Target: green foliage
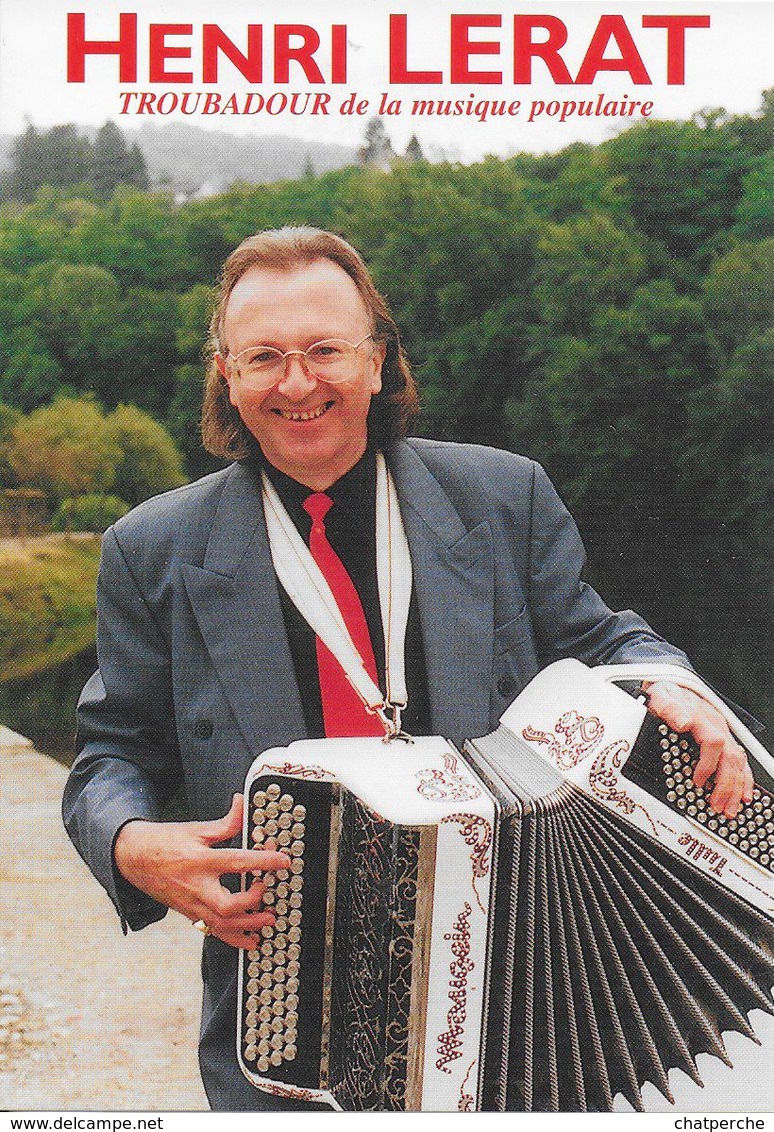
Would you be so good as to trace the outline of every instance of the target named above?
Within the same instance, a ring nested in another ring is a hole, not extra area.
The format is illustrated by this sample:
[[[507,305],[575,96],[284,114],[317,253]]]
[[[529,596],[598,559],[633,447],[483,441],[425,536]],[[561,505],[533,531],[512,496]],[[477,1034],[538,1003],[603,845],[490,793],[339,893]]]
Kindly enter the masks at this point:
[[[108,417],[92,396],[63,396],[23,417],[18,414],[7,441],[7,459],[19,484],[43,490],[54,504],[74,496],[102,494],[111,488],[130,505],[186,482],[181,454],[167,430],[135,405],[121,405]]]
[[[8,458],[20,485],[40,488],[55,502],[74,495],[105,491],[112,486],[121,451],[107,431],[104,414],[95,401],[89,398],[58,397],[51,405],[41,407],[19,422],[13,429]]]
[[[128,148],[123,134],[114,123],[108,121],[98,131],[93,143],[72,125],[56,126],[40,133],[31,123],[24,134],[16,138],[11,150],[11,169],[5,180],[4,189],[10,199],[23,202],[32,202],[41,186],[58,186],[90,192],[102,199],[108,199],[119,184],[129,184],[147,190],[148,181],[144,158],[136,145]]]
[[[9,454],[13,431],[21,418],[21,413],[12,406],[0,402],[0,487],[7,487],[15,484],[15,476],[9,460]]]
[[[86,536],[72,537],[50,536],[45,538],[30,539],[0,547],[0,681],[19,678],[59,663],[81,652],[95,640],[95,588],[99,562],[99,538]]]
[[[744,178],[742,195],[736,210],[735,235],[742,240],[754,240],[774,236],[774,153],[770,151],[758,159]]]
[[[715,261],[704,283],[704,306],[714,330],[725,345],[733,349],[753,331],[761,332],[774,325],[774,238],[757,242],[749,242],[737,245],[725,256]]]
[[[52,529],[61,532],[89,532],[102,534],[110,526],[130,510],[130,505],[123,499],[113,494],[103,494],[93,493],[74,497],[63,500],[52,518]]]
[[[632,127],[605,145],[610,171],[625,178],[632,214],[639,228],[649,237],[663,242],[670,254],[704,264],[719,233],[731,226],[749,156],[736,145],[726,130],[710,125],[703,128],[694,122],[682,123],[653,121]]]
[[[186,482],[181,454],[166,429],[134,405],[120,405],[106,420],[104,432],[120,453],[114,472],[113,489],[127,504],[134,505],[153,495],[181,485]]]

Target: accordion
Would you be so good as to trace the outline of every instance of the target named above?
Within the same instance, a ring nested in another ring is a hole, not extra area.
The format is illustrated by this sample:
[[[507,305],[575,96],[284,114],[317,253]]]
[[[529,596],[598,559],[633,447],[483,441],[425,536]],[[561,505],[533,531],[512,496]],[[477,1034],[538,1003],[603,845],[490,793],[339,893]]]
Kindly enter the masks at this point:
[[[667,1073],[676,1066],[700,1083],[695,1056],[704,1051],[727,1060],[721,1031],[736,1030],[755,1038],[746,1014],[754,1007],[773,1013],[771,991],[774,980],[774,803],[771,758],[738,719],[722,708],[737,738],[748,751],[756,780],[753,800],[731,821],[714,813],[692,779],[696,745],[649,714],[636,692],[641,679],[667,676],[722,705],[694,674],[662,664],[591,669],[568,659],[544,669],[506,711],[496,732],[457,748],[439,737],[385,743],[378,739],[309,740],[267,751],[252,765],[246,784],[244,844],[256,847],[271,839],[291,855],[291,867],[265,879],[275,926],[263,928],[253,950],[240,952],[237,1051],[241,1069],[256,1087],[278,1095],[320,1101],[347,1111],[610,1111],[617,1093],[641,1110],[641,1086],[648,1080],[671,1099]]]

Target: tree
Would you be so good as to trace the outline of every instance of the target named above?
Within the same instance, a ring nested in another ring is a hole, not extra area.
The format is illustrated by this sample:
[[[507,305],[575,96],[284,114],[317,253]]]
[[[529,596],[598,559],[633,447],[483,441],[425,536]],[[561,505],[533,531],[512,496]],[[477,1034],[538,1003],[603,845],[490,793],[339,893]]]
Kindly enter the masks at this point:
[[[68,496],[105,491],[112,486],[116,469],[121,453],[113,438],[107,434],[104,413],[92,398],[59,397],[49,405],[37,409],[13,428],[7,457],[20,485],[38,488],[45,491],[51,501],[57,504]]]
[[[23,135],[16,139],[11,150],[11,172],[8,182],[8,192],[13,199],[31,202],[41,185],[64,186],[84,185],[90,177],[92,164],[92,151],[88,138],[81,136],[74,125],[56,126],[40,134],[31,123]]]
[[[97,132],[93,146],[91,180],[100,199],[106,200],[110,198],[118,184],[132,185],[141,189],[148,189],[147,169],[141,152],[136,143],[128,150],[123,132],[111,121],[107,121]]]
[[[739,148],[725,127],[702,127],[692,122],[651,121],[631,128],[603,145],[611,172],[625,177],[631,211],[640,229],[650,238],[662,241],[672,255],[703,264],[711,253],[713,240],[722,230],[730,228],[741,193],[742,178],[748,167],[749,155]]]
[[[129,504],[134,505],[153,495],[181,485],[187,481],[183,469],[182,456],[168,432],[162,425],[133,405],[123,404],[107,417],[105,424],[105,437],[121,452],[114,469],[113,491]]]
[[[12,485],[15,481],[15,475],[9,461],[9,454],[13,431],[20,420],[22,414],[12,406],[0,402],[0,487],[6,487]]]
[[[364,139],[364,144],[358,149],[358,156],[361,164],[374,166],[387,170],[395,156],[391,141],[381,118],[374,116],[366,123]]]
[[[742,342],[752,331],[764,331],[774,326],[774,238],[762,241],[742,243],[736,246],[725,256],[715,262],[704,283],[704,306],[711,324],[725,346],[731,350]]]
[[[415,162],[424,160],[424,154],[416,135],[413,132],[406,147],[405,158],[411,162]]]

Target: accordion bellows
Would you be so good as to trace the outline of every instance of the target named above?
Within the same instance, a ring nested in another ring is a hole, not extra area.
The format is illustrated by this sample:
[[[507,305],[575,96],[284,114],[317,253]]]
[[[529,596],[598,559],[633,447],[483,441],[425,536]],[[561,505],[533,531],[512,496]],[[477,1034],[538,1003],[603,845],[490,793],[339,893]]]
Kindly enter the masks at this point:
[[[774,977],[771,870],[774,823],[768,756],[737,720],[735,732],[757,759],[755,798],[732,823],[714,815],[689,775],[696,755],[692,742],[647,715],[641,703],[578,662],[566,661],[544,671],[506,712],[498,730],[458,751],[439,737],[386,745],[377,740],[307,741],[260,756],[247,779],[246,844],[275,840],[291,853],[293,867],[272,879],[266,895],[278,918],[250,951],[241,953],[238,1055],[244,1072],[256,1086],[281,1095],[321,1099],[342,1110],[609,1111],[617,1094],[642,1109],[641,1087],[650,1081],[670,1099],[668,1072],[677,1067],[699,1082],[695,1056],[705,1051],[728,1061],[721,1032],[734,1029],[754,1039],[747,1015],[753,1007],[771,1012]]]

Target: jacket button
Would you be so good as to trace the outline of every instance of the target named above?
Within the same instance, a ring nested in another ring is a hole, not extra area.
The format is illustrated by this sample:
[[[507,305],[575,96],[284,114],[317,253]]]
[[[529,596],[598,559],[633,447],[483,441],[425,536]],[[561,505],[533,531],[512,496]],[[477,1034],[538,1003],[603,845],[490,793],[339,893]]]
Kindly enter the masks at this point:
[[[208,719],[199,719],[195,721],[193,730],[195,737],[202,739],[209,739],[213,736],[214,729],[212,721]]]
[[[516,690],[516,684],[514,678],[507,676],[505,676],[498,679],[496,686],[498,692],[503,696],[511,695]]]

